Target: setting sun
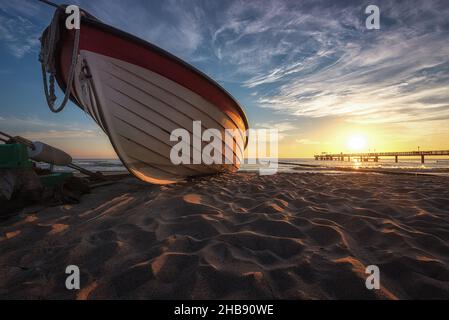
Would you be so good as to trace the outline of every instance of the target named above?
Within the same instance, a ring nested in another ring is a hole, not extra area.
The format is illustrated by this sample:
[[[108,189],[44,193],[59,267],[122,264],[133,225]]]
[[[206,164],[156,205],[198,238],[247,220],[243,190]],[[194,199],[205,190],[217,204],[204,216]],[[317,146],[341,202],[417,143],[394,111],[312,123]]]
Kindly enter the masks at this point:
[[[365,149],[367,145],[367,140],[364,136],[358,135],[352,135],[354,136],[350,136],[347,141],[347,147],[352,151],[361,151]]]

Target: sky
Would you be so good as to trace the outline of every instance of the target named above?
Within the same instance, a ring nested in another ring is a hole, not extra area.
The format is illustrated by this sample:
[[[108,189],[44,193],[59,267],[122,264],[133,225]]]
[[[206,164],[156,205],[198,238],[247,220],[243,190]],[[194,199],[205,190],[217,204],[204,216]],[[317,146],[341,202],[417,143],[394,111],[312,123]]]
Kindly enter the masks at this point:
[[[309,157],[322,152],[344,152],[356,149],[383,151],[434,150],[449,149],[449,1],[334,1],[287,1],[175,0],[161,1],[127,0],[74,0],[69,4],[77,4],[104,22],[151,42],[187,61],[216,80],[244,106],[251,128],[276,128],[280,131],[279,157]],[[33,0],[1,1],[0,6],[0,129],[4,131],[43,141],[61,148],[76,158],[114,158],[115,154],[106,136],[86,114],[71,103],[59,114],[52,114],[46,105],[38,59],[40,34],[50,21],[54,10]],[[380,30],[367,30],[365,8],[373,4],[380,8]],[[351,141],[364,141],[356,147]]]

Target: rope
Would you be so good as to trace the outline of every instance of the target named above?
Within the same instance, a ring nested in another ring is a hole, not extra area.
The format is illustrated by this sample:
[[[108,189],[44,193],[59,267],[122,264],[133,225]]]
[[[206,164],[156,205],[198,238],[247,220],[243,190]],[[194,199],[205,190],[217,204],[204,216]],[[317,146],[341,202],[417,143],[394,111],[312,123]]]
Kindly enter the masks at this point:
[[[59,41],[60,35],[59,23],[60,17],[63,12],[60,8],[55,13],[49,27],[45,30],[41,40],[41,49],[39,57],[39,61],[41,62],[41,67],[44,85],[44,91],[47,103],[51,111],[55,113],[61,112],[64,108],[69,100],[73,81],[75,76],[75,71],[77,62],[80,36],[80,29],[75,29],[75,36],[72,54],[71,64],[69,74],[66,83],[66,89],[64,98],[61,104],[55,109],[55,103],[57,99],[55,92],[56,61],[55,52],[56,43]],[[47,78],[47,73],[49,73],[49,82]]]

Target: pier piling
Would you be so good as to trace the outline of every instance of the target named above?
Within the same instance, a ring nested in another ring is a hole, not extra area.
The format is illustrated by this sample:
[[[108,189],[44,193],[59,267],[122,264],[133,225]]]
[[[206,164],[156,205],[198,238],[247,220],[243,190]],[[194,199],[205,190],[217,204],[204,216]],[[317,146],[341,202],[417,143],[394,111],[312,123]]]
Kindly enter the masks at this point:
[[[449,150],[436,150],[432,151],[420,151],[398,152],[380,152],[358,153],[344,153],[332,154],[324,153],[320,155],[315,155],[315,160],[330,160],[345,161],[346,157],[350,162],[352,158],[356,158],[360,160],[360,162],[367,162],[371,161],[378,162],[381,157],[394,157],[396,163],[398,163],[399,157],[420,157],[422,165],[425,163],[425,157],[430,156],[449,156]]]

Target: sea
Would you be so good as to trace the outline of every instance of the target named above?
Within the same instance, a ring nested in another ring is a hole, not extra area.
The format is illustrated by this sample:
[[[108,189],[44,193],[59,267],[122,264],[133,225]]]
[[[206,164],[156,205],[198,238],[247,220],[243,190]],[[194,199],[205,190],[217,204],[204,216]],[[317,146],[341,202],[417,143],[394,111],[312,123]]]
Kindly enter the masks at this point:
[[[349,161],[321,161],[310,158],[288,158],[278,159],[278,163],[277,168],[278,172],[318,172],[332,174],[336,174],[344,172],[354,169],[367,169],[380,172],[384,171],[420,173],[449,176],[449,159],[433,159],[428,157],[423,165],[419,159],[414,158],[399,158],[399,162],[395,163],[394,159],[380,159],[379,162],[369,162]],[[72,162],[79,166],[94,172],[120,172],[127,171],[119,159],[76,159]],[[243,163],[241,166],[240,171],[250,172],[259,170],[263,165],[256,162],[255,164]],[[56,166],[53,170],[57,172],[64,171],[75,171],[66,167],[60,167]],[[47,164],[38,164],[43,168],[48,168]]]

